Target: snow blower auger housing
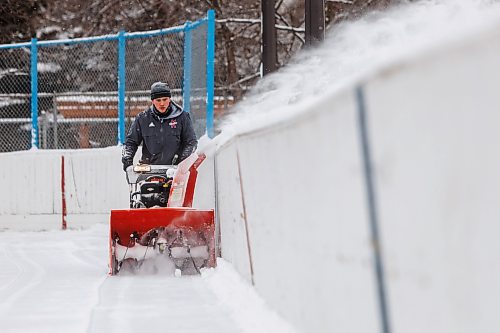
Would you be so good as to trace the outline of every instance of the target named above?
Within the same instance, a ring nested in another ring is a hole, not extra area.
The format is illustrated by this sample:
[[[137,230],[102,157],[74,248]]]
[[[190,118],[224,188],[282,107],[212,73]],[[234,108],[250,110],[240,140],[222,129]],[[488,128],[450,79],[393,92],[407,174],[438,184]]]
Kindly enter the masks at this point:
[[[153,267],[156,271],[154,264],[166,259],[184,274],[199,274],[202,267],[215,267],[214,216],[214,211],[191,208],[193,199],[198,167],[205,160],[205,155],[199,155],[195,153],[177,165],[138,165],[127,168],[127,179],[130,190],[130,209],[116,210],[111,210],[109,247],[110,275],[117,275],[125,265],[128,271],[139,272],[145,262],[153,263]]]

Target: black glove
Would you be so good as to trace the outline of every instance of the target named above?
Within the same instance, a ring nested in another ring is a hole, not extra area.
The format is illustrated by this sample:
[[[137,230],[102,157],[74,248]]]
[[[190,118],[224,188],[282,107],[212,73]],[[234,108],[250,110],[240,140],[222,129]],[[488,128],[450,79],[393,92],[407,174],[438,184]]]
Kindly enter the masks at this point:
[[[126,170],[129,166],[133,164],[133,161],[127,158],[122,158],[123,170],[126,171]]]

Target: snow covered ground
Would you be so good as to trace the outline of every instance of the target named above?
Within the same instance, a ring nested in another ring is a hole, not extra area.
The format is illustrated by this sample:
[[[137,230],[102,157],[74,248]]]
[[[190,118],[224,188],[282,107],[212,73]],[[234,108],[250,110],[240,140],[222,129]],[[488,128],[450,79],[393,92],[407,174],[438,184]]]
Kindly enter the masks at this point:
[[[292,328],[272,311],[239,276],[226,261],[219,260],[217,270],[204,270],[202,276],[180,277],[159,275],[121,276],[112,277],[107,275],[107,262],[108,226],[102,222],[84,230],[76,230],[36,232],[24,232],[8,231],[0,232],[0,331],[4,333],[17,332],[132,332],[136,331],[191,332],[294,332]]]

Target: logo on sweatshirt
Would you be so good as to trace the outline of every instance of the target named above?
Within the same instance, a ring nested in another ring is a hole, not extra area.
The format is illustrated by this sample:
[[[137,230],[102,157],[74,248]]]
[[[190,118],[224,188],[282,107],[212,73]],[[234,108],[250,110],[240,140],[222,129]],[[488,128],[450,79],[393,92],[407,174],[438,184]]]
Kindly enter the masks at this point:
[[[149,127],[155,127],[154,123],[152,121],[149,125]]]
[[[176,128],[177,122],[175,119],[172,119],[169,123],[170,127],[172,128]]]

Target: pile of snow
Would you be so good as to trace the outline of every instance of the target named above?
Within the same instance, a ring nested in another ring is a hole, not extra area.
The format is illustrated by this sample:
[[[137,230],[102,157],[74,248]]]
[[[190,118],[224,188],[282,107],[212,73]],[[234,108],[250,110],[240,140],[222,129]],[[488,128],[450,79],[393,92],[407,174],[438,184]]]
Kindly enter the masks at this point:
[[[275,313],[263,299],[258,296],[254,288],[236,272],[233,266],[223,259],[219,258],[217,262],[217,270],[211,269],[202,271],[202,277],[209,289],[213,291],[217,296],[223,307],[227,308],[232,318],[240,327],[245,332],[272,332],[277,333],[284,332],[288,332],[292,333],[297,331],[291,325]]]
[[[375,12],[357,21],[344,23],[328,31],[325,41],[320,47],[301,52],[285,67],[261,80],[244,101],[234,107],[234,113],[221,125],[222,135],[218,140],[220,144],[236,134],[281,122],[298,113],[321,98],[351,86],[357,82],[389,66],[418,57],[436,47],[445,47],[451,43],[458,42],[468,35],[477,34],[497,24],[500,18],[500,2],[492,0],[431,0],[403,4],[385,12]]]

